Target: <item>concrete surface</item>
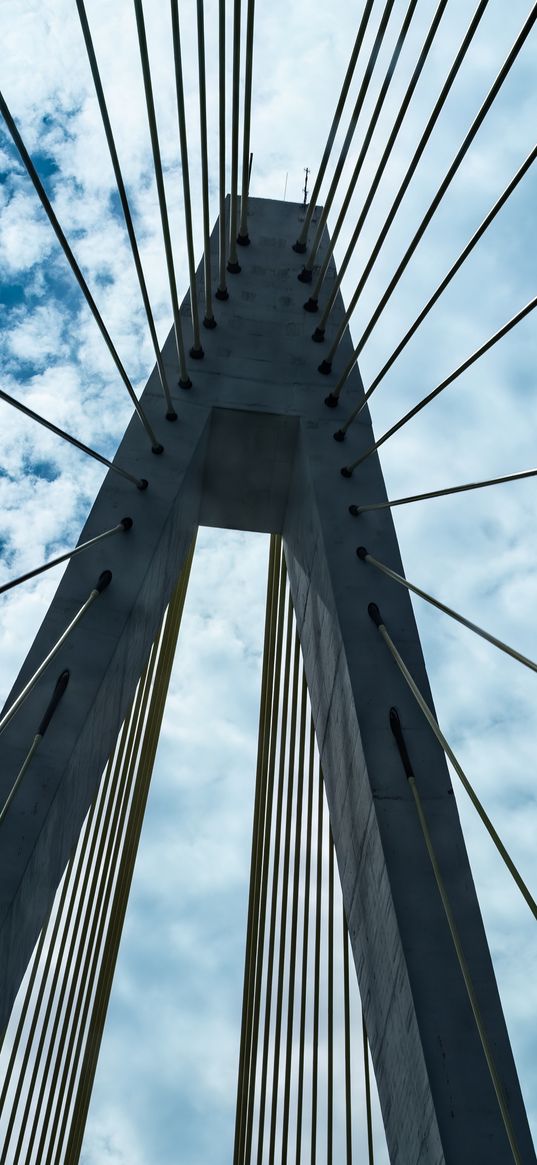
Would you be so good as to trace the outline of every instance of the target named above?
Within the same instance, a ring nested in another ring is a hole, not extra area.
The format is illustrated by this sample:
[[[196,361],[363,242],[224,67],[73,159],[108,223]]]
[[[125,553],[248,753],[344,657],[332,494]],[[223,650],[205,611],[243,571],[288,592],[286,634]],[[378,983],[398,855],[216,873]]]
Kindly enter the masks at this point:
[[[40,753],[1,830],[0,923],[1,1026],[6,1020],[40,928],[129,703],[197,524],[282,532],[322,761],[345,905],[392,1162],[402,1165],[502,1165],[512,1158],[411,800],[388,723],[390,705],[398,707],[434,841],[525,1162],[535,1158],[445,760],[367,614],[368,601],[377,601],[388,629],[427,699],[430,693],[409,598],[403,590],[356,560],[358,541],[397,570],[402,569],[390,511],[371,512],[354,522],[347,505],[361,496],[380,500],[385,494],[379,460],[371,456],[347,482],[338,469],[373,441],[366,410],[342,447],[331,439],[339,418],[363,390],[356,370],[338,412],[326,409],[323,399],[351,351],[347,331],[331,378],[321,378],[316,369],[325,349],[310,342],[315,317],[302,311],[309,290],[295,279],[302,263],[290,248],[300,229],[300,207],[257,199],[251,201],[249,228],[252,246],[240,251],[242,275],[229,277],[230,301],[214,304],[219,327],[203,336],[205,360],[191,363],[192,390],[175,394],[179,421],[167,424],[158,380],[154,371],[143,394],[144,405],[166,450],[161,458],[152,455],[139,421],[134,417],[116,455],[118,462],[151,482],[144,494],[110,473],[104,483],[80,539],[87,539],[129,513],[135,522],[129,535],[115,538],[70,563],[8,702],[26,682],[106,567],[114,571],[111,587],[101,596],[0,740],[0,795],[6,794],[25,754],[56,677],[65,666],[72,670],[69,688]],[[172,336],[164,348],[172,385],[178,377]],[[343,310],[340,299],[327,332],[327,345]],[[181,310],[188,344],[190,311],[186,300]]]

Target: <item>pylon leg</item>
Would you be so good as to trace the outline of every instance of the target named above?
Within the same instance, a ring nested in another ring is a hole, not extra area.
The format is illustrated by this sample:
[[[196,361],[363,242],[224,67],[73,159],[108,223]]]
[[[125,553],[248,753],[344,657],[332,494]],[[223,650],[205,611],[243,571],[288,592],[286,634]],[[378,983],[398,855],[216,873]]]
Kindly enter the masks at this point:
[[[144,408],[166,447],[159,459],[149,454],[139,421],[134,418],[117,453],[118,462],[150,482],[144,493],[109,473],[82,534],[84,540],[129,513],[135,523],[128,536],[70,564],[12,693],[16,695],[68,622],[100,569],[112,569],[112,584],[69,639],[57,663],[71,672],[69,691],[43,744],[38,777],[22,787],[2,828],[0,956],[2,1023],[6,1020],[36,937],[122,720],[198,523],[282,533],[324,774],[352,948],[361,992],[391,1158],[405,1165],[503,1163],[510,1159],[508,1144],[434,880],[389,727],[389,708],[399,708],[433,839],[525,1163],[535,1159],[448,771],[441,750],[425,725],[366,612],[371,599],[378,604],[425,698],[430,693],[409,597],[384,578],[372,578],[355,558],[356,526],[347,511],[359,485],[366,497],[386,497],[378,459],[370,456],[351,485],[340,475],[341,447],[333,440],[334,414],[323,405],[327,382],[317,376],[318,349],[313,346],[292,244],[300,228],[296,206],[252,198],[249,209],[250,247],[244,252],[241,277],[219,315],[217,331],[207,334],[205,361],[192,372],[193,390],[176,396],[178,424],[164,425],[159,378],[154,372],[143,395]],[[0,739],[2,789],[20,769],[48,689],[45,676]],[[379,558],[402,570],[390,510],[363,515],[365,542]],[[372,442],[366,411],[350,437],[354,457]],[[169,383],[179,381],[172,337],[163,350]],[[357,370],[345,390],[357,400],[362,387]],[[342,365],[352,352],[348,332],[343,342]],[[341,300],[326,335],[340,323]]]

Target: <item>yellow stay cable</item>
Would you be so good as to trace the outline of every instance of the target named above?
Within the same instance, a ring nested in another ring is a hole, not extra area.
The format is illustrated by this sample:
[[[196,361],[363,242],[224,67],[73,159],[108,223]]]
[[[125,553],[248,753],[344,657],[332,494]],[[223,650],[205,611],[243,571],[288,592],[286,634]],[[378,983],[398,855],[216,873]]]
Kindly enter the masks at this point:
[[[164,621],[156,677],[152,691],[138,766],[136,787],[131,805],[130,818],[117,881],[109,926],[96,989],[95,997],[65,1155],[65,1165],[77,1165],[79,1159],[92,1089],[118,952],[152,772],[157,748],[164,709],[194,550],[193,543],[184,566],[176,591],[171,601]]]

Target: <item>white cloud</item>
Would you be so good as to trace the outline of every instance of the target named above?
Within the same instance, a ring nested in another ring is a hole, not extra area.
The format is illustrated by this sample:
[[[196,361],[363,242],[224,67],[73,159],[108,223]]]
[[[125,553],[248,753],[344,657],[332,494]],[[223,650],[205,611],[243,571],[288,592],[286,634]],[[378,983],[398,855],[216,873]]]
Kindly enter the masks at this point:
[[[168,707],[168,720],[141,853],[123,963],[118,976],[118,1029],[110,1028],[83,1156],[88,1165],[176,1160],[164,1141],[171,1111],[202,1140],[184,1145],[184,1161],[217,1160],[221,1146],[208,1143],[204,1104],[218,1111],[226,1160],[232,1134],[233,1074],[240,973],[238,893],[243,894],[250,807],[242,792],[253,771],[265,548],[234,533],[218,538],[203,533],[198,552],[204,589],[193,591]],[[5,0],[0,7],[4,93],[30,150],[58,166],[43,180],[136,387],[154,363],[126,237],[112,204],[113,180],[74,5],[66,1]],[[94,446],[111,454],[130,415],[130,403],[31,188],[6,139],[2,141],[0,263],[6,284],[25,288],[25,302],[7,298],[2,345],[2,387]],[[440,720],[535,891],[534,798],[535,677],[415,602]],[[534,482],[403,508],[395,513],[408,577],[536,658]],[[356,29],[356,12],[301,0],[292,7],[279,0],[257,12],[252,194],[281,198],[288,172],[287,199],[299,202],[305,165],[316,170]],[[403,494],[527,467],[534,461],[535,322],[532,318],[384,448],[383,463],[391,494]],[[532,219],[536,179],[531,173],[372,400],[375,431],[380,434],[528,299],[533,290]],[[536,37],[532,38],[363,354],[364,380],[370,381],[532,145]],[[72,544],[102,475],[98,467],[2,405],[1,540],[5,541],[3,579]],[[161,339],[168,333],[171,315],[132,4],[88,0],[88,11]],[[529,9],[526,0],[507,5],[490,4],[475,42],[358,306],[352,332],[358,339]],[[524,916],[462,794],[459,801],[531,1118],[537,1120],[537,1082],[529,1032],[534,1013],[535,944]],[[346,298],[352,293],[470,17],[466,0],[452,0],[344,283]],[[186,284],[182,194],[167,8],[146,0],[145,8],[180,292]],[[6,596],[2,603],[2,691],[7,692],[52,596],[59,570]],[[397,73],[335,256],[341,258],[430,17],[422,4]],[[144,1000],[143,951],[150,913],[157,915],[173,960],[166,981],[184,976],[195,996]],[[200,203],[194,10],[181,10],[194,205]],[[216,174],[216,4],[206,3],[211,167]],[[195,921],[198,909],[211,921],[213,872],[218,861],[218,902],[231,934],[208,933]],[[391,51],[399,17],[393,17],[360,125],[366,126]],[[124,1036],[136,1011],[142,1020],[135,1053],[136,1085],[125,1069]],[[167,797],[185,826],[178,839],[165,812]],[[148,1082],[143,1076],[152,1027],[156,1048]],[[163,1085],[165,1117],[154,1108],[154,1081]],[[212,1000],[207,1016],[193,1014],[192,997],[201,1013],[203,990]],[[50,482],[34,472],[45,461],[58,476]],[[138,1100],[143,1129],[135,1132],[133,1093]],[[175,898],[187,904],[178,917],[167,913]],[[217,979],[224,980],[222,999],[212,999]],[[373,19],[364,48],[369,53],[376,27]],[[342,456],[353,456],[352,429]],[[322,351],[312,345],[312,371]],[[202,227],[196,213],[197,253]]]

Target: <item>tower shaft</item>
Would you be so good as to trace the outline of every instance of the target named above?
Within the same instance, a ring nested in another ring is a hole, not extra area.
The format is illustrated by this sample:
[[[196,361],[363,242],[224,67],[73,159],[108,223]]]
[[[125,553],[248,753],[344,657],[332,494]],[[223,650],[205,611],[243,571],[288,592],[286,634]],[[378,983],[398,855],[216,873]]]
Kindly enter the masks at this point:
[[[85,541],[129,514],[135,523],[129,534],[71,562],[9,699],[10,704],[67,625],[101,570],[111,569],[114,580],[58,654],[58,668],[71,670],[69,690],[41,750],[39,764],[23,785],[2,828],[0,970],[3,986],[1,1024],[5,1024],[40,928],[110,752],[196,529],[201,524],[282,534],[326,788],[346,914],[371,1047],[391,1159],[408,1165],[488,1161],[489,1165],[510,1160],[506,1135],[414,808],[389,725],[389,708],[398,707],[439,860],[524,1161],[535,1159],[446,762],[368,616],[368,602],[376,601],[424,697],[433,704],[411,605],[407,592],[363,569],[354,555],[357,539],[399,572],[402,567],[390,510],[364,515],[360,539],[347,509],[357,492],[380,501],[386,496],[378,457],[367,458],[351,484],[340,476],[341,447],[333,441],[334,416],[322,403],[326,387],[315,371],[319,351],[310,344],[311,318],[303,312],[304,287],[296,281],[297,261],[291,247],[300,227],[296,206],[252,198],[250,208],[251,247],[241,257],[242,275],[232,282],[229,302],[221,305],[217,329],[206,336],[206,358],[190,370],[194,386],[177,400],[178,423],[164,422],[157,371],[153,371],[143,395],[144,407],[166,449],[161,457],[151,456],[137,417],[132,420],[116,455],[117,463],[150,482],[144,493],[112,474],[107,475],[81,536]],[[2,792],[7,790],[26,753],[51,681],[47,672],[0,739]],[[366,410],[352,432],[354,458],[373,441]],[[169,383],[179,380],[172,335],[163,349]],[[346,388],[355,403],[363,388],[356,370]],[[341,300],[330,317],[335,331],[344,312]],[[349,333],[342,340],[342,363],[351,355]]]

